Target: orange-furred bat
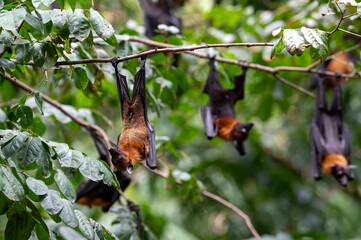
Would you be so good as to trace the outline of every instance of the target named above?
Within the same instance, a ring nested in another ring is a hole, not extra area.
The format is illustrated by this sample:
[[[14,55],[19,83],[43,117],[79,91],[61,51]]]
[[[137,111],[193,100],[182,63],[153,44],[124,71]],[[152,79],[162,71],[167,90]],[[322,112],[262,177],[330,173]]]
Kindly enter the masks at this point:
[[[89,206],[97,206],[102,207],[104,212],[107,212],[116,200],[119,199],[120,195],[116,188],[113,186],[109,186],[105,184],[101,181],[97,182],[90,180],[80,184],[76,191],[77,196],[76,203]],[[90,130],[91,134],[101,159],[109,164],[109,160],[107,156],[107,150],[98,139],[96,135],[94,130]],[[130,183],[131,179],[123,172],[116,171],[115,173],[120,185],[121,190],[124,191]]]
[[[246,72],[246,68],[243,68],[242,74],[235,77],[235,88],[230,90],[223,88],[219,81],[219,74],[215,67],[214,63],[215,59],[211,57],[210,62],[210,71],[206,82],[203,89],[203,92],[209,95],[210,102],[200,108],[206,132],[206,136],[210,139],[217,137],[231,142],[241,155],[245,154],[243,142],[247,139],[249,132],[253,126],[252,122],[241,123],[236,118],[234,106],[237,101],[244,98],[244,85]]]
[[[311,125],[310,138],[312,149],[312,159],[313,177],[317,180],[323,177],[322,176],[321,169],[326,174],[334,176],[342,186],[346,186],[348,182],[354,178],[352,167],[350,134],[348,126],[342,123],[341,78],[340,73],[336,77],[336,86],[333,91],[331,106],[328,107],[323,81],[323,77],[319,80],[317,88],[317,94],[315,111],[315,115]]]
[[[355,56],[353,54],[344,52],[326,61],[322,64],[320,65],[319,70],[337,72],[347,74],[352,74],[355,70],[355,66],[354,66],[357,60]],[[325,88],[334,88],[336,85],[336,78],[333,76],[328,76],[326,77],[321,74],[315,74],[311,80],[310,85],[309,84],[310,89],[314,89],[317,88],[318,84],[322,77],[323,84]],[[344,83],[346,79],[342,77],[340,82]]]
[[[116,169],[120,171],[128,171],[128,173],[132,173],[134,164],[138,161],[146,160],[147,166],[151,169],[155,169],[157,165],[155,145],[155,137],[154,126],[148,121],[147,112],[146,96],[145,75],[145,67],[146,57],[142,55],[140,68],[135,75],[134,89],[133,90],[132,98],[130,98],[126,77],[120,74],[117,67],[118,64],[116,56],[112,60],[112,64],[115,69],[118,93],[120,101],[123,124],[121,132],[118,138],[117,147],[108,148],[112,157],[112,161]]]

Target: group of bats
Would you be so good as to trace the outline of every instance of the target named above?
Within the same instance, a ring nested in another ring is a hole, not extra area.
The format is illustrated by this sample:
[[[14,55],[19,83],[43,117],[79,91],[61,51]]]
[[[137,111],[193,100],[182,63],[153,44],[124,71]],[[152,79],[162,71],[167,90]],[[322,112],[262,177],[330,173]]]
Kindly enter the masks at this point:
[[[314,118],[311,125],[310,138],[312,149],[312,175],[317,180],[322,178],[322,173],[334,176],[342,186],[346,186],[348,182],[354,178],[351,156],[351,141],[348,127],[342,121],[341,83],[345,80],[339,73],[333,78],[318,73],[311,81],[310,88],[317,88],[316,104]],[[117,58],[113,58],[111,62],[114,67],[123,123],[121,133],[118,137],[117,146],[108,149],[112,160],[107,159],[107,151],[92,132],[93,138],[101,159],[107,162],[111,161],[116,169],[116,175],[123,191],[129,184],[131,179],[123,172],[132,173],[135,162],[146,160],[147,167],[154,170],[157,166],[155,142],[155,133],[153,124],[149,122],[147,115],[146,86],[145,66],[147,57],[142,56],[139,70],[135,75],[132,97],[130,97],[126,76],[119,74]],[[206,105],[201,107],[201,114],[204,125],[206,138],[211,139],[217,137],[232,143],[241,156],[246,154],[244,144],[253,126],[252,122],[243,123],[236,119],[235,105],[238,100],[244,99],[244,91],[247,68],[243,66],[242,73],[234,78],[234,89],[227,89],[222,86],[219,80],[219,74],[215,66],[215,57],[211,57],[209,61],[210,69],[208,77],[202,91],[210,97]],[[113,186],[108,186],[101,182],[88,181],[80,185],[77,191],[77,203],[90,206],[94,205],[102,207],[105,212],[120,197],[118,192]],[[171,4],[171,0],[159,0],[158,4],[162,2],[159,6],[151,0],[141,0],[144,9],[147,26],[147,37],[155,35],[154,28],[161,23],[169,25],[178,23],[177,27],[181,27],[180,22],[171,11],[170,5],[167,7],[163,4]],[[322,64],[320,69],[342,73],[349,73],[353,71],[352,64],[354,60],[350,54],[344,53]],[[330,108],[328,104],[325,92],[326,88],[334,88]],[[158,18],[154,9],[163,12],[164,18]],[[183,1],[174,1],[178,3]]]

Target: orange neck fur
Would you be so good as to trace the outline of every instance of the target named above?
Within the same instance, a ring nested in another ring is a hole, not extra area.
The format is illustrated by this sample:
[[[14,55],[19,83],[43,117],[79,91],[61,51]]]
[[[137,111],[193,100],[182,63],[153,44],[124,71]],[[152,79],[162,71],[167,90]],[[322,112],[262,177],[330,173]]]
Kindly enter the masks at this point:
[[[325,173],[329,175],[332,175],[332,169],[331,165],[334,164],[343,164],[347,165],[347,161],[345,157],[341,154],[328,154],[324,159],[321,164],[324,173]]]
[[[232,117],[220,117],[222,118],[214,119],[213,120],[213,124],[215,128],[219,120],[219,126],[217,136],[218,137],[225,140],[230,141],[231,139],[233,130],[236,124],[237,125],[239,123],[238,120]]]

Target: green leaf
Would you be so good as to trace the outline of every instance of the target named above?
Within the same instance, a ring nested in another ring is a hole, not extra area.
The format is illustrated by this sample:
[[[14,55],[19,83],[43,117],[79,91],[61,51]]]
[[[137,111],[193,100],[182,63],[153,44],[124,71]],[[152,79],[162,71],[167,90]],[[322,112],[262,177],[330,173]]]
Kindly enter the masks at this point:
[[[88,82],[88,78],[86,72],[83,68],[79,67],[75,68],[72,74],[72,80],[74,81],[75,85],[78,89],[83,90],[87,87]]]
[[[298,56],[302,55],[305,49],[305,43],[306,45],[304,38],[297,32],[299,31],[289,29],[285,29],[283,33],[283,41],[286,49],[292,56],[296,54]]]
[[[46,196],[41,202],[41,204],[46,211],[51,215],[54,215],[59,213],[62,209],[64,205],[63,201],[61,200],[60,193],[54,190],[49,190],[48,194]]]
[[[35,232],[38,239],[39,240],[48,240],[49,238],[49,234],[48,229],[45,228],[42,224],[36,223],[35,226]]]
[[[20,119],[20,124],[22,128],[26,129],[31,127],[33,123],[33,113],[31,108],[27,106],[21,106],[17,109],[16,114],[17,119],[21,118]]]
[[[0,67],[7,69],[15,69],[16,66],[15,63],[7,59],[0,58]]]
[[[102,162],[100,171],[104,174],[103,179],[102,179],[104,183],[110,186],[114,186],[116,188],[120,188],[118,180],[114,172],[112,172],[110,168],[106,163]]]
[[[325,61],[327,57],[328,53],[328,48],[327,43],[328,45],[327,35],[325,32],[317,29],[310,29],[306,27],[301,27],[301,31],[304,36],[304,37],[311,45],[312,46],[311,51],[313,53],[313,57],[319,59],[320,57],[322,61]]]
[[[42,43],[35,43],[33,44],[32,53],[32,57],[34,62],[37,67],[42,67],[44,65],[45,59],[46,49],[46,45]]]
[[[58,58],[57,51],[54,45],[49,43],[46,43],[45,46],[44,63],[42,67],[43,69],[44,70],[48,70],[52,68],[56,63]]]
[[[79,169],[83,176],[84,176],[94,181],[98,181],[103,179],[104,174],[102,171],[101,173],[102,165],[97,159],[93,158],[85,157],[85,160]]]
[[[16,8],[11,11],[2,10],[0,13],[0,26],[6,30],[16,30],[20,25],[25,18],[26,13],[25,8],[19,7],[21,8]]]
[[[0,171],[3,173],[2,178],[4,182],[3,190],[2,191],[5,195],[5,196],[11,200],[16,201],[20,201],[23,197],[25,193],[22,185],[19,181],[13,174],[11,170],[8,166],[0,165]]]
[[[35,8],[39,8],[37,7],[44,5],[42,6],[48,7],[56,0],[32,0],[32,2]]]
[[[116,39],[114,35],[114,30],[111,24],[105,20],[103,16],[97,11],[92,8],[90,10],[90,18],[93,28],[98,36],[100,37],[108,43],[115,46],[117,43]]]
[[[45,143],[42,140],[41,142],[41,146],[38,150],[38,154],[36,157],[36,161],[38,165],[40,171],[43,177],[47,178],[48,177],[51,175],[52,163],[50,159],[49,146]]]
[[[92,226],[95,231],[96,234],[100,240],[118,240],[117,236],[115,236],[115,234],[110,232],[110,231],[105,228],[99,223],[95,221],[91,218],[90,217],[90,222]]]
[[[43,112],[42,108],[43,104],[43,99],[40,95],[38,91],[35,95],[35,101],[40,110],[43,116]]]
[[[285,47],[283,40],[283,35],[282,35],[274,46],[273,46],[271,54],[271,59],[275,56],[279,56],[279,55]]]
[[[89,20],[84,14],[82,10],[78,9],[76,9],[74,13],[70,15],[67,23],[71,34],[73,34],[75,38],[79,40],[80,41],[84,41],[89,35],[91,30],[91,26],[90,25]]]
[[[37,17],[31,14],[27,13],[26,13],[25,17],[25,21],[31,26],[38,31],[43,35],[44,35],[44,26],[42,21]]]
[[[9,31],[5,30],[4,29],[1,33],[0,37],[0,41],[6,45],[10,47],[14,40],[14,35]]]
[[[32,46],[33,45],[27,44],[22,44],[20,45],[16,45],[15,48],[15,57],[17,61],[21,64],[23,64],[27,63],[31,60],[32,56],[32,51],[33,53]]]
[[[29,133],[25,132],[20,132],[12,140],[5,145],[2,146],[2,151],[5,157],[7,158],[11,156],[21,149],[20,148],[25,144],[25,143],[29,136]]]
[[[57,172],[59,173],[56,173],[54,178],[59,190],[61,191],[66,198],[72,202],[74,202],[76,198],[76,194],[73,186],[70,181],[61,169],[57,169]]]
[[[20,213],[16,213],[11,216],[8,221],[6,226],[5,233],[5,239],[23,240],[27,240],[30,236],[35,224],[35,221],[27,212],[23,211]]]
[[[59,161],[61,163],[61,167],[68,167],[77,169],[84,161],[84,157],[82,153],[76,150],[69,150],[64,157],[61,157]]]
[[[66,10],[60,11],[55,9],[51,11],[56,11],[52,14],[51,19],[52,21],[54,26],[59,29],[60,29],[66,24],[68,16],[73,13],[72,12],[71,10]]]
[[[11,140],[20,133],[20,132],[9,130],[0,130],[1,131],[0,134],[1,136],[0,145],[2,145],[10,141]]]
[[[14,201],[9,200],[3,193],[1,189],[0,191],[0,200],[1,198],[0,205],[0,215],[2,215],[6,213],[7,211],[8,213],[8,211],[11,206],[13,202]],[[0,179],[3,183],[3,181],[0,175]],[[0,169],[0,174],[2,174],[2,172]]]
[[[45,195],[47,194],[49,190],[48,188],[43,181],[35,179],[31,177],[30,177],[26,179],[26,183],[31,191],[35,194],[39,196]]]
[[[74,10],[75,12],[76,4],[76,0],[68,0],[68,2],[73,12]]]
[[[79,223],[79,228],[84,237],[85,237],[90,240],[93,239],[94,239],[94,231],[92,227],[92,226],[89,221],[86,217],[82,212],[78,210],[74,210],[75,214],[78,219]]]
[[[74,212],[73,208],[73,204],[67,200],[66,199],[62,199],[63,203],[63,208],[61,211],[59,215],[63,222],[69,226],[73,228],[75,228],[77,227],[79,223],[77,218]]]

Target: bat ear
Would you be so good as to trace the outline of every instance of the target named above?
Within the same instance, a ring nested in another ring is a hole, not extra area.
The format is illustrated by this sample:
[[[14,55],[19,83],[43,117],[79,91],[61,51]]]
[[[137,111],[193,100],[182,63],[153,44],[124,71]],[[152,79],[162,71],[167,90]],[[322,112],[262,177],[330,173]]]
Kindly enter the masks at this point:
[[[134,169],[132,164],[129,164],[126,168],[126,169],[129,174],[133,174],[132,173]]]

